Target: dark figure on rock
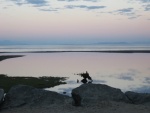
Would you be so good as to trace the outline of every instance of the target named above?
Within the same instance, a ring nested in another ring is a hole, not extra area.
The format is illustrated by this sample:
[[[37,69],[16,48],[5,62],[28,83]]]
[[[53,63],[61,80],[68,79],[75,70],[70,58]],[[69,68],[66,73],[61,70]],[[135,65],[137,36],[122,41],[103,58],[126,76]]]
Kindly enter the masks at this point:
[[[86,70],[86,73],[81,73],[76,75],[80,75],[80,76],[84,78],[80,81],[83,83],[88,83],[86,82],[91,83],[92,83],[93,80],[92,79],[89,75],[89,74]],[[87,81],[87,79],[88,79],[88,80]]]

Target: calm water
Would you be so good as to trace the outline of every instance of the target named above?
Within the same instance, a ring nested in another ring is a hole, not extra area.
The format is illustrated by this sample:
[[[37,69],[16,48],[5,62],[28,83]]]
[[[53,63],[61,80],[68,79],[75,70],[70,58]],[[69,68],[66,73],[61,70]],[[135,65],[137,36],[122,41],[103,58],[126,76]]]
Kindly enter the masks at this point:
[[[132,90],[130,91],[143,92],[149,92],[150,94],[150,53],[112,53],[80,52],[61,52],[59,53],[19,53],[14,53],[0,54],[0,55],[17,54],[21,55],[25,55],[24,57],[9,59],[0,62],[0,74],[6,74],[10,76],[33,76],[37,77],[42,76],[51,76],[68,77],[67,81],[66,79],[67,84],[54,87],[55,88],[47,88],[47,90],[49,90],[56,91],[60,93],[65,92],[69,95],[71,91],[71,89],[76,87],[80,85],[82,83],[76,83],[77,79],[81,80],[83,79],[79,76],[74,74],[83,72],[88,71],[90,75],[93,79],[93,83],[99,84],[97,83],[105,84],[109,85],[113,87],[119,88],[123,91]]]

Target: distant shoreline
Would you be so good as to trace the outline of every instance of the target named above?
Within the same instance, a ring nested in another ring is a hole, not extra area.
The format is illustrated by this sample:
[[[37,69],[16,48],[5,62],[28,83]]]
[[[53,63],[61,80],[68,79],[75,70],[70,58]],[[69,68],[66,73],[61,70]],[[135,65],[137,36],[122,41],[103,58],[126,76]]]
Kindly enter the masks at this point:
[[[23,57],[25,55],[1,55],[0,57],[0,61],[6,60],[6,59],[19,57]]]
[[[94,53],[92,52],[106,53],[150,53],[150,50],[107,50],[103,51],[99,50],[101,51],[29,51],[15,52],[0,52],[1,53],[53,53],[66,52],[91,52]]]

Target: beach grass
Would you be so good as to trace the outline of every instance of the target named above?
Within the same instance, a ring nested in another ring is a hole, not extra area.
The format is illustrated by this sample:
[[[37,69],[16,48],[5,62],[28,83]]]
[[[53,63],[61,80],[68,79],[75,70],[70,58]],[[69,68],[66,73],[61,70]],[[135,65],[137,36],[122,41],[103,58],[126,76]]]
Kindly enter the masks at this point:
[[[38,88],[47,88],[56,86],[62,84],[66,84],[66,82],[63,82],[68,78],[64,77],[49,77],[45,76],[41,77],[12,77],[2,74],[0,74],[0,88],[3,88],[6,93],[7,93],[12,86],[20,84],[24,85],[28,85]]]

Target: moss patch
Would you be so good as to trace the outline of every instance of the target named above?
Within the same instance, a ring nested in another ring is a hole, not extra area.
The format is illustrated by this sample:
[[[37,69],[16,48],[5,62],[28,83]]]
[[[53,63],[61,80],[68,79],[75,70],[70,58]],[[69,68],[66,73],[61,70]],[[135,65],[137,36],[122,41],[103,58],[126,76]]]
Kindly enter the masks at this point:
[[[28,85],[38,88],[47,88],[56,86],[62,84],[66,84],[66,82],[63,82],[68,78],[64,77],[45,77],[47,76],[40,77],[36,78],[38,77],[11,77],[6,75],[0,74],[0,88],[2,88],[6,91],[4,92],[8,92],[8,91],[12,86],[20,84],[24,85]]]

